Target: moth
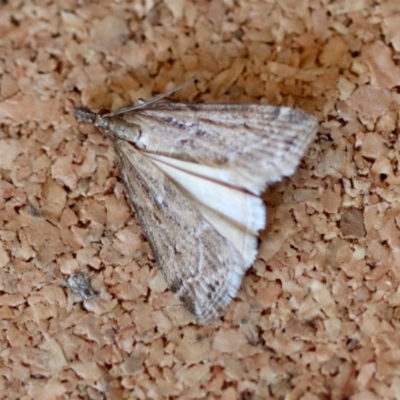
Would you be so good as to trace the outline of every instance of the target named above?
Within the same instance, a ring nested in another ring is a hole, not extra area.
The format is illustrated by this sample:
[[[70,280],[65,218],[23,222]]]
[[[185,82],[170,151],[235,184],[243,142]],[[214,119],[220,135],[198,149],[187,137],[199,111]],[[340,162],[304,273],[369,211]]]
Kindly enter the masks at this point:
[[[180,88],[115,112],[95,113],[85,108],[75,108],[74,113],[78,120],[93,124],[110,139],[118,156],[120,173],[124,182],[129,200],[142,227],[169,288],[201,324],[217,318],[237,294],[244,274],[257,257],[258,232],[266,227],[266,209],[260,195],[271,184],[293,174],[310,143],[314,140],[317,130],[317,120],[304,112],[289,108],[255,104],[203,104],[168,102],[163,99]]]

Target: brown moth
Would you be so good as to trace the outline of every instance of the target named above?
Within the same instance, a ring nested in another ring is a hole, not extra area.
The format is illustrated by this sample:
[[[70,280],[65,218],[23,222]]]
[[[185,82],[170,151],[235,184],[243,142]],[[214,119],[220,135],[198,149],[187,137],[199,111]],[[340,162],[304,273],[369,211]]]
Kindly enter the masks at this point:
[[[173,92],[170,92],[115,112],[96,114],[84,108],[75,108],[75,115],[78,120],[94,124],[111,140],[118,156],[120,171],[130,200],[169,287],[198,321],[204,323],[217,317],[236,295],[244,274],[254,261],[257,253],[258,232],[266,226],[266,209],[260,195],[269,185],[293,174],[306,150],[315,137],[318,125],[315,118],[300,111],[289,108],[254,104],[191,104],[159,101]]]

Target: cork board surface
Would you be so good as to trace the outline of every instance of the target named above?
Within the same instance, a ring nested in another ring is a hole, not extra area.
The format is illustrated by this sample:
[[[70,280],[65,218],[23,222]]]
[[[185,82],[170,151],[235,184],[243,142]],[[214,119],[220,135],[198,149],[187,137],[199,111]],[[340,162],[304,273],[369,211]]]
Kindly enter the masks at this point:
[[[183,0],[147,1],[9,0],[0,2],[0,399],[293,399],[400,399],[400,173],[399,168],[400,4],[399,0],[295,0],[197,1]],[[298,107],[319,118],[319,134],[295,175],[270,188],[264,195],[269,215],[269,226],[261,235],[258,259],[245,276],[240,293],[218,321],[198,327],[165,285],[141,229],[127,203],[110,142],[93,127],[77,123],[72,114],[73,106],[115,109],[165,91],[201,72],[203,83],[188,86],[173,96],[181,101],[260,103]]]

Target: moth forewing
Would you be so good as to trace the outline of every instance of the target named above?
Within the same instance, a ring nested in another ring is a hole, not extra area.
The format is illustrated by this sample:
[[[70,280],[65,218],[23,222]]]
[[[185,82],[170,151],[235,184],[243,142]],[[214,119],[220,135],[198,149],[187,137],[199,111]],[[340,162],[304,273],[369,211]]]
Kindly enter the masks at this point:
[[[130,201],[134,208],[169,287],[189,310],[202,322],[215,318],[236,294],[246,268],[245,262],[237,249],[211,226],[189,200],[167,176],[144,155],[127,142],[116,141],[116,147],[120,162],[121,170]]]
[[[151,101],[115,113],[99,115],[84,109],[76,109],[75,114],[78,119],[95,124],[112,140],[120,160],[120,171],[126,186],[129,199],[142,226],[169,287],[201,323],[218,316],[221,310],[235,297],[244,273],[256,257],[258,231],[264,228],[266,223],[266,208],[259,195],[269,184],[293,173],[316,134],[317,122],[312,116],[289,108],[262,105],[165,103]]]
[[[147,152],[208,166],[219,166],[231,171],[232,176],[236,177],[235,185],[243,187],[253,193],[258,194],[265,190],[267,185],[278,181],[283,177],[293,173],[305,151],[315,136],[317,125],[316,119],[300,111],[284,107],[276,107],[265,105],[245,104],[202,104],[162,103],[152,103],[124,116],[127,122],[141,126],[141,134],[139,140],[134,141],[137,147]]]

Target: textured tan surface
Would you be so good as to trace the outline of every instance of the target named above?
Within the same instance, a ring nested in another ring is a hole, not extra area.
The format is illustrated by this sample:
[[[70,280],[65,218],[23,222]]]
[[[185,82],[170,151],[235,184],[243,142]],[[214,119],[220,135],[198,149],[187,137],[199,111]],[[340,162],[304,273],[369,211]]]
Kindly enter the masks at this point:
[[[45,1],[27,2],[9,0],[0,9],[0,396],[8,398],[75,399],[165,398],[280,399],[400,399],[400,291],[400,187],[398,121],[400,74],[400,4],[397,0],[319,1],[220,1],[110,2]],[[319,135],[296,174],[266,192],[270,226],[262,236],[258,260],[246,276],[239,295],[220,320],[203,327],[196,326],[163,283],[142,232],[126,202],[110,142],[92,127],[76,124],[71,107],[83,104],[93,109],[116,108],[166,90],[201,72],[203,84],[189,86],[174,96],[181,101],[258,102],[296,106],[316,116],[320,122]],[[88,276],[96,297],[86,296],[92,292],[73,277],[78,270]]]

